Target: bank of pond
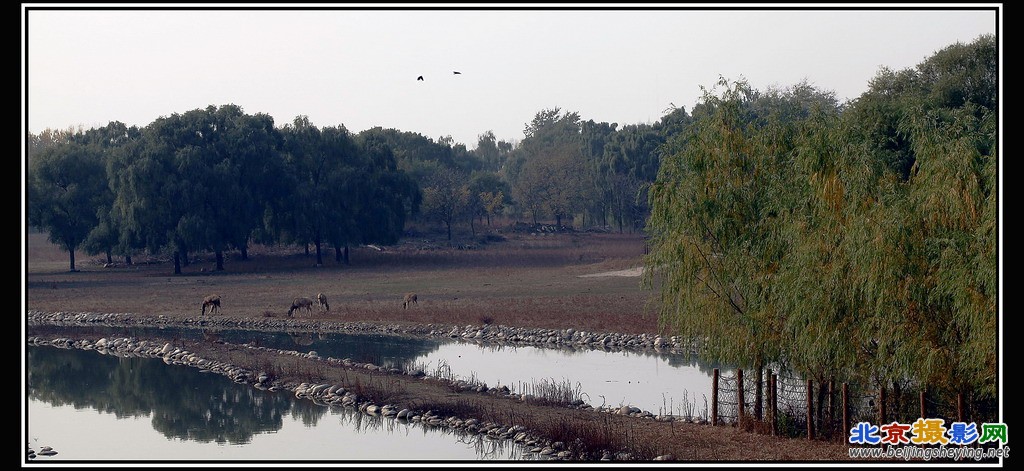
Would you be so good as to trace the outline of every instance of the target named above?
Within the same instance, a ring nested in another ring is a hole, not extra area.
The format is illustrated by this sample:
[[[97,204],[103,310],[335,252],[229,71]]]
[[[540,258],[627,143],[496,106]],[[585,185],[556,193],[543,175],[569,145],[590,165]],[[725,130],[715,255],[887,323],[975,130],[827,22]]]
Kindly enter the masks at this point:
[[[57,349],[53,346],[74,347],[74,342],[59,340],[68,327],[32,325],[28,333],[39,342],[28,347],[29,410],[28,425],[30,431],[45,428],[47,418],[52,417],[57,429],[66,429],[65,423],[92,423],[95,431],[115,426],[102,424],[112,412],[119,427],[139,427],[140,417],[151,417],[153,431],[160,431],[169,442],[192,441],[218,444],[209,450],[192,450],[197,445],[134,445],[130,449],[149,450],[147,459],[171,459],[185,455],[192,459],[232,459],[233,449],[268,440],[264,435],[273,435],[275,453],[269,459],[307,459],[318,456],[359,460],[420,459],[522,460],[570,458],[565,451],[515,430],[491,430],[481,435],[479,427],[447,446],[428,445],[397,446],[393,430],[402,429],[407,437],[415,427],[437,428],[442,417],[396,417],[403,411],[373,410],[368,418],[338,418],[338,423],[379,423],[375,428],[389,431],[387,437],[376,436],[387,443],[388,454],[329,451],[319,448],[313,453],[284,437],[288,417],[303,417],[302,426],[323,431],[307,412],[287,412],[307,409],[291,404],[296,395],[277,394],[288,398],[288,407],[275,407],[273,412],[254,411],[252,419],[239,418],[239,411],[253,408],[236,403],[273,404],[276,391],[222,391],[198,393],[202,386],[189,386],[187,395],[175,391],[182,386],[196,382],[162,372],[141,373],[173,367],[153,358],[122,358],[105,370],[97,366],[115,357],[96,353],[127,339],[168,339],[168,346],[177,339],[201,339],[297,351],[304,355],[366,363],[382,370],[435,376],[462,383],[505,390],[512,394],[529,395],[548,387],[571,388],[581,398],[579,406],[635,415],[661,416],[694,412],[692,397],[701,388],[708,389],[709,370],[698,366],[694,359],[679,355],[484,345],[471,342],[370,334],[268,332],[222,329],[213,334],[204,329],[156,327],[74,326],[75,338],[103,339],[102,349],[90,344],[87,350]],[[46,459],[131,459],[132,452],[116,452],[98,444],[82,447],[96,435],[85,430],[75,439],[87,457],[63,445],[29,443],[30,450],[53,447]],[[125,398],[132,405],[149,396],[165,396],[167,400],[151,398],[151,407],[131,407],[126,412],[112,406]],[[66,407],[83,401],[57,399],[73,393],[92,398],[93,406]],[[169,446],[190,449],[158,456],[151,451]],[[269,414],[277,428],[257,425]],[[266,445],[259,446],[261,451],[243,455],[248,459],[265,454]],[[239,422],[254,423],[245,431],[233,430]],[[55,355],[65,357],[50,367],[45,359]],[[313,409],[325,414],[340,413],[321,405]],[[85,420],[82,412],[92,409],[99,415]],[[222,388],[238,388],[229,376]],[[164,431],[170,425],[181,429],[176,435]],[[196,374],[206,382],[215,375]],[[361,436],[367,435],[366,427],[356,427]],[[334,430],[323,433],[329,437],[343,432]],[[45,371],[54,371],[54,377],[46,379]],[[131,433],[131,437],[146,437],[145,433]],[[186,423],[190,416],[197,420],[191,425]],[[311,431],[290,432],[301,436]],[[53,349],[64,353],[41,353]]]

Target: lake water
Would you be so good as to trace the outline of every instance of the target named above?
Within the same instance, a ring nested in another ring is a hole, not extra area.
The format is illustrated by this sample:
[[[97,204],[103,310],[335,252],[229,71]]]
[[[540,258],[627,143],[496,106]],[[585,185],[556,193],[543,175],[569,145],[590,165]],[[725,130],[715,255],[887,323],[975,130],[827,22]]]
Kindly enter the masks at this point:
[[[585,402],[595,407],[630,405],[654,413],[701,416],[710,405],[712,370],[720,365],[703,363],[691,355],[592,350],[555,349],[526,346],[517,347],[485,345],[445,339],[429,339],[367,334],[330,334],[257,332],[240,330],[217,330],[215,336],[230,343],[254,342],[260,346],[303,352],[315,351],[322,357],[344,358],[405,370],[418,367],[428,374],[481,382],[491,386],[505,385],[517,393],[531,393],[546,385],[566,386],[577,392]],[[200,337],[204,333],[197,329],[179,329],[85,327],[75,329],[90,337]],[[46,328],[33,328],[45,334]]]
[[[66,350],[53,347],[27,347],[27,444],[38,452],[41,446],[52,446],[59,454],[39,457],[35,460],[186,460],[228,462],[258,460],[310,462],[327,461],[451,460],[456,461],[515,461],[544,459],[513,442],[489,440],[475,435],[461,436],[449,430],[369,416],[344,408],[327,408],[285,393],[273,393],[234,383],[225,377],[149,358],[122,358],[91,351]],[[410,338],[386,335],[285,333],[222,330],[205,333],[233,343],[253,342],[266,347],[317,353],[323,357],[346,358],[404,370],[418,368],[431,375],[509,387],[513,392],[534,393],[545,385],[569,386],[586,402],[596,407],[629,405],[654,413],[705,416],[709,407],[712,367],[685,355],[478,345],[455,340]],[[172,339],[203,337],[204,332],[196,329],[77,327],[75,338],[127,337]],[[27,333],[47,338],[55,328],[32,326]]]
[[[441,428],[360,413],[348,408],[320,406],[286,392],[275,393],[237,384],[223,376],[180,365],[170,365],[154,358],[121,358],[92,351],[31,346],[26,349],[27,366],[26,437],[28,446],[38,452],[46,445],[58,452],[52,456],[38,456],[33,462],[195,461],[199,462],[282,461],[301,463],[363,461],[514,461],[542,459],[511,440],[498,441]]]

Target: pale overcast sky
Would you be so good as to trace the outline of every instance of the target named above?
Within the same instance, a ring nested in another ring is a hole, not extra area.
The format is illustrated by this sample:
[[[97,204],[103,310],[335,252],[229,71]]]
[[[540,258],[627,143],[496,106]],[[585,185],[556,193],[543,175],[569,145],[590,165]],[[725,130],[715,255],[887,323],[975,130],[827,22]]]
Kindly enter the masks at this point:
[[[692,110],[704,87],[712,87],[719,78],[746,78],[756,89],[791,86],[804,79],[819,88],[834,91],[840,100],[857,98],[882,66],[897,70],[912,67],[944,47],[995,32],[1002,19],[1001,4],[903,4],[913,9],[898,9],[882,4],[798,4],[751,11],[732,4],[705,4],[705,9],[678,9],[700,4],[649,4],[658,10],[640,9],[634,3],[610,11],[572,5],[569,10],[517,10],[479,3],[473,10],[446,9],[412,10],[385,4],[361,4],[374,10],[334,9],[305,9],[281,3],[286,10],[263,11],[252,9],[275,4],[253,4],[246,9],[212,10],[205,4],[172,4],[188,10],[159,9],[159,4],[136,4],[143,10],[126,10],[123,4],[89,4],[97,9],[54,9],[54,4],[23,4],[26,131],[104,126],[113,120],[144,127],[159,117],[214,105],[236,104],[249,114],[268,113],[279,127],[304,114],[318,127],[342,125],[354,133],[377,126],[419,133],[435,140],[445,135],[473,149],[479,135],[489,130],[500,140],[521,141],[524,128],[540,110],[556,108],[578,113],[583,120],[629,124],[656,122],[672,104]]]

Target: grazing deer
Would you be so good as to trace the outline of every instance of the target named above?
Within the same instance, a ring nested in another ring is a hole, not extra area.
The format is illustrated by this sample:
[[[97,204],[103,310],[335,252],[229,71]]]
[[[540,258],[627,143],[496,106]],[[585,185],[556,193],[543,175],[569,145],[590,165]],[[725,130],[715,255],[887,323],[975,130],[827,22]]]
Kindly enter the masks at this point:
[[[407,293],[404,297],[403,308],[408,308],[410,304],[416,304],[419,302],[417,301],[418,297],[416,293]]]
[[[291,306],[288,311],[288,316],[291,317],[293,313],[296,309],[306,309],[309,316],[312,316],[312,308],[313,302],[310,298],[301,297],[299,298],[295,298]]]
[[[317,298],[318,307],[324,311],[329,311],[330,308],[326,296],[322,293],[318,293]]]
[[[207,307],[210,307],[210,311],[211,315],[215,312],[219,312],[221,301],[221,297],[218,295],[209,295],[204,298],[202,302],[202,315],[205,315]]]

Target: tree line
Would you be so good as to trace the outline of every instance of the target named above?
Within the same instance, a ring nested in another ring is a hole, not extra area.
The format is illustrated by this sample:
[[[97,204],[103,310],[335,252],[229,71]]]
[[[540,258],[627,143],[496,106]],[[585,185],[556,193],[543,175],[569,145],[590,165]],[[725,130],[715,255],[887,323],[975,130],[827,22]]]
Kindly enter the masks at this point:
[[[723,80],[706,91],[692,111],[673,107],[657,123],[625,125],[581,119],[577,112],[543,109],[525,126],[523,140],[508,143],[485,131],[472,151],[448,138],[433,139],[401,130],[372,128],[353,135],[342,126],[317,127],[301,116],[279,128],[267,114],[247,114],[234,104],[161,117],[142,129],[113,122],[103,128],[28,135],[27,219],[70,253],[72,271],[76,249],[127,257],[141,251],[170,253],[177,274],[192,252],[213,251],[221,270],[224,250],[245,251],[252,243],[312,245],[321,264],[321,250],[334,248],[336,261],[343,262],[350,244],[395,243],[412,218],[442,225],[451,239],[453,226],[475,228],[499,215],[644,232],[650,239],[645,285],[659,287],[659,319],[666,329],[699,341],[705,358],[763,371],[768,365],[784,365],[814,380],[854,380],[877,385],[914,385],[991,397],[996,393],[998,253],[998,49],[993,35],[942,49],[911,69],[881,69],[861,96],[845,103],[807,83],[758,91],[743,80]]]
[[[176,275],[195,252],[214,252],[218,270],[223,269],[223,251],[238,250],[244,260],[250,243],[312,245],[321,264],[323,249],[334,248],[336,261],[346,261],[350,244],[395,243],[410,219],[444,226],[451,241],[454,227],[468,227],[473,234],[499,216],[555,221],[560,225],[616,227],[620,231],[641,231],[648,211],[644,187],[654,180],[658,166],[658,146],[689,119],[684,109],[673,110],[657,124],[625,126],[581,120],[578,114],[555,108],[541,111],[526,127],[523,140],[515,144],[497,139],[491,130],[481,134],[473,151],[445,136],[436,141],[416,133],[374,127],[353,135],[343,125],[318,127],[302,115],[279,127],[268,114],[250,114],[232,103],[163,116],[142,128],[117,122],[95,129],[48,130],[27,136],[27,213],[29,225],[43,230],[69,254],[70,270],[75,270],[74,251],[81,248],[91,255],[122,256],[131,264],[131,255],[144,251],[171,255]]]
[[[805,85],[760,93],[742,80],[722,80],[705,94],[694,110],[691,126],[665,143],[658,175],[650,190],[651,215],[646,226],[652,247],[646,259],[648,287],[660,280],[659,318],[665,327],[696,340],[707,358],[757,370],[759,387],[765,367],[787,368],[817,382],[855,382],[871,389],[926,390],[931,394],[967,394],[973,401],[996,397],[998,357],[998,48],[993,36],[982,36],[972,43],[948,46],[909,70],[881,70],[858,99],[841,104]]]
[[[401,236],[407,217],[417,211],[421,197],[417,182],[399,168],[391,149],[375,135],[354,136],[341,126],[317,128],[303,116],[278,129],[270,116],[262,114],[249,115],[233,104],[164,116],[142,129],[115,122],[103,127],[64,135],[31,157],[27,188],[29,223],[48,231],[51,240],[70,252],[70,270],[75,270],[74,251],[81,246],[90,254],[124,255],[129,263],[132,253],[169,251],[174,261],[174,273],[179,275],[190,254],[205,251],[215,253],[217,269],[222,271],[224,250],[238,250],[244,260],[251,243],[290,243],[315,246],[318,264],[323,262],[322,248],[335,248],[336,259],[341,260],[350,244],[393,243]]]

